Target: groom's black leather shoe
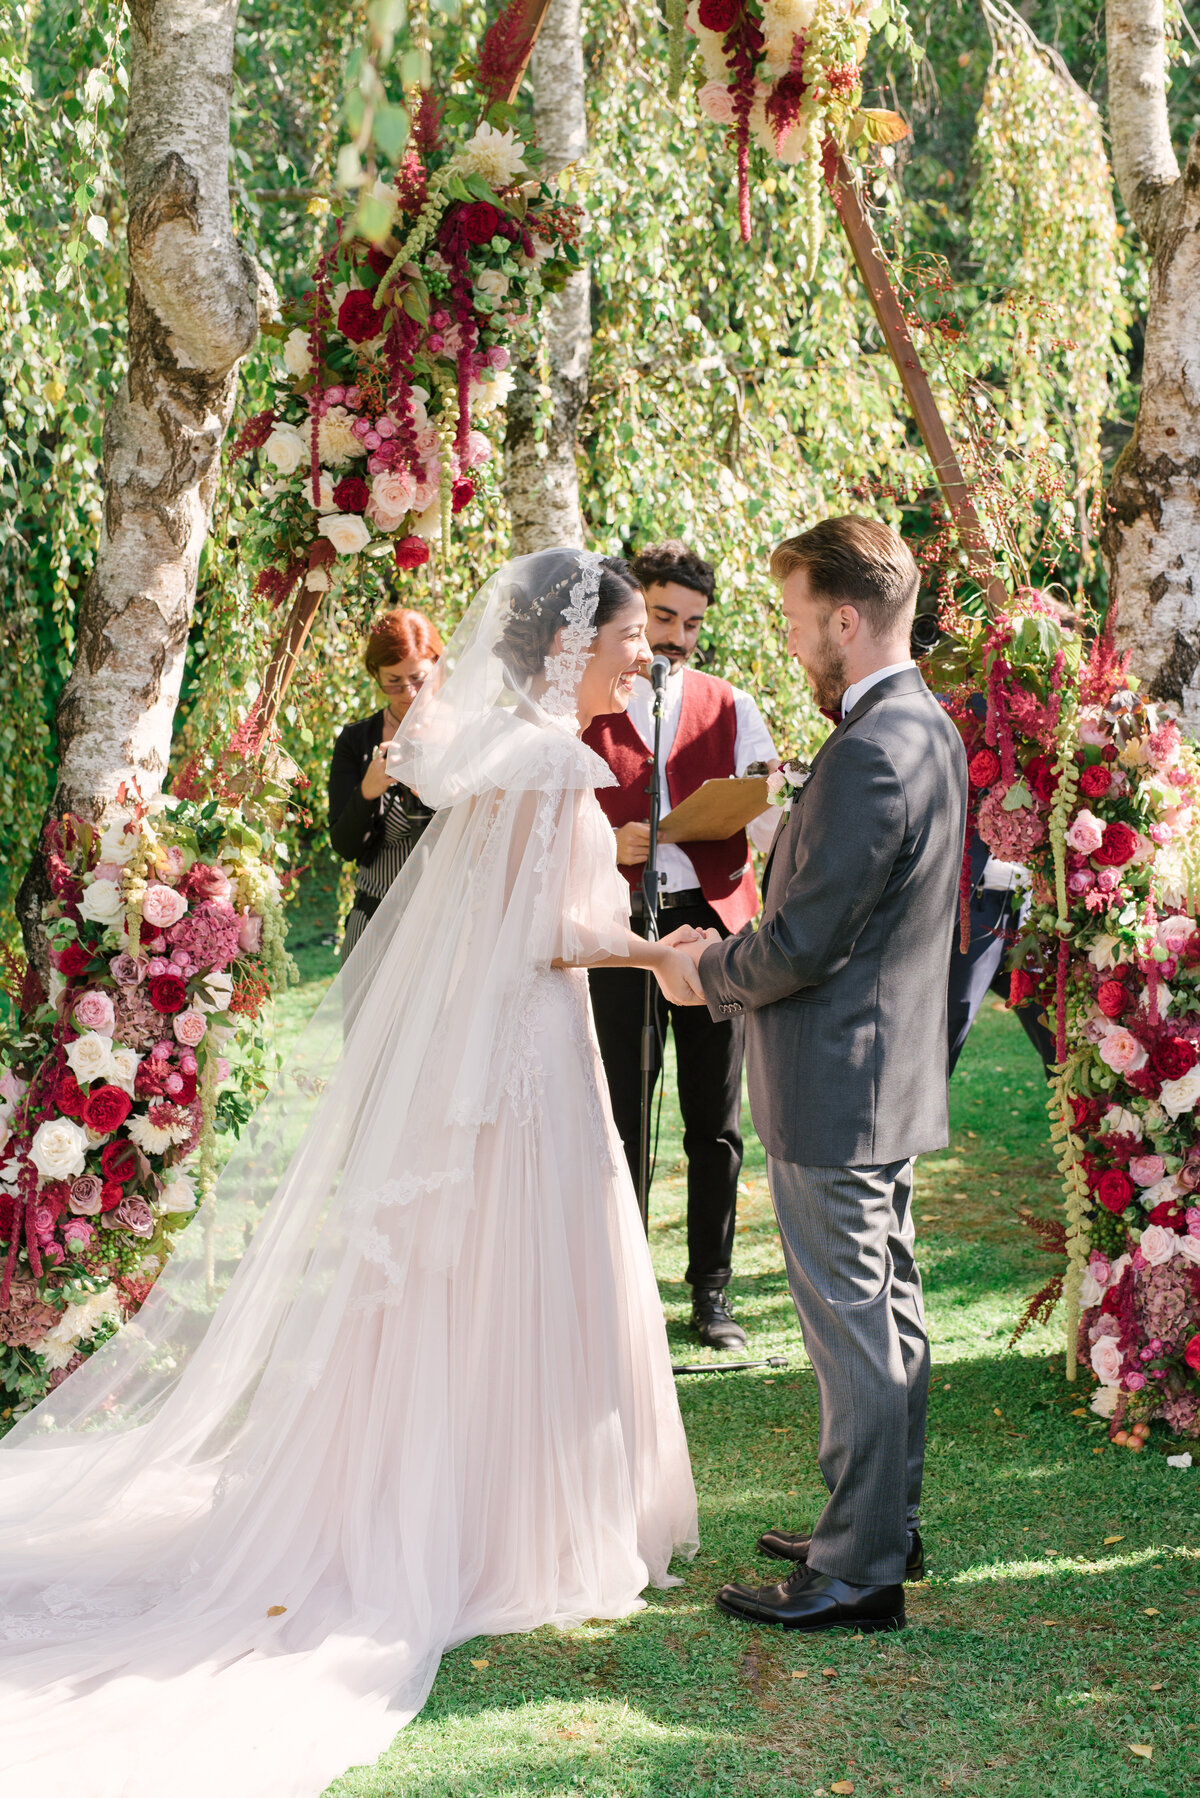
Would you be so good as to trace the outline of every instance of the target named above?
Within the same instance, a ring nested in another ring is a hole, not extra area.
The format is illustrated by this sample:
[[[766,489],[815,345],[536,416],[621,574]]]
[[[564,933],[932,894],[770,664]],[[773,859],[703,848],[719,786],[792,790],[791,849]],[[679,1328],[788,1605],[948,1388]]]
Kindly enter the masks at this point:
[[[716,1597],[717,1606],[731,1615],[792,1630],[815,1632],[843,1628],[865,1633],[902,1629],[906,1623],[903,1586],[858,1585],[800,1566],[784,1583],[756,1589],[735,1584],[725,1584]]]
[[[719,1350],[729,1350],[747,1347],[746,1331],[732,1317],[727,1305],[724,1288],[694,1289],[691,1328],[705,1346]]]
[[[800,1563],[806,1563],[812,1537],[770,1529],[760,1537],[756,1547],[760,1553],[779,1559]],[[918,1531],[910,1530],[907,1539],[907,1558],[904,1578],[907,1583],[924,1579],[925,1566],[922,1540]]]

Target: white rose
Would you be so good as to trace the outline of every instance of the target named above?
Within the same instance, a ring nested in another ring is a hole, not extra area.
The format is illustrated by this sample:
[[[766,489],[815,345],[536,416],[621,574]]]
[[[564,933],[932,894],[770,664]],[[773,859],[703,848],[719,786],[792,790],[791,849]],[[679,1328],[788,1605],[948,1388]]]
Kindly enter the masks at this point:
[[[505,297],[509,290],[510,284],[509,278],[501,271],[489,269],[482,272],[476,279],[477,288],[497,301]]]
[[[309,459],[309,447],[295,426],[281,423],[273,428],[263,447],[264,455],[278,473],[286,477],[291,475]]]
[[[1116,1386],[1101,1386],[1096,1391],[1091,1400],[1089,1408],[1094,1414],[1104,1418],[1112,1418],[1120,1394]]]
[[[1088,959],[1098,971],[1105,971],[1118,964],[1120,945],[1118,939],[1106,934],[1101,934],[1088,954]]]
[[[70,1178],[83,1172],[85,1165],[85,1155],[89,1145],[87,1133],[81,1126],[66,1118],[48,1119],[40,1125],[31,1144],[30,1157],[40,1175],[48,1179]]]
[[[96,879],[86,888],[79,906],[81,916],[86,920],[108,925],[114,922],[123,912],[123,904],[119,888],[115,882],[107,879]]]
[[[195,1208],[197,1197],[196,1188],[191,1177],[184,1172],[177,1172],[160,1191],[159,1202],[164,1210],[173,1213],[181,1213]]]
[[[1090,1358],[1092,1368],[1103,1385],[1115,1388],[1120,1382],[1122,1360],[1121,1351],[1115,1339],[1110,1336],[1103,1336],[1091,1345]]]
[[[1156,1224],[1149,1224],[1144,1230],[1138,1245],[1144,1260],[1151,1266],[1161,1266],[1173,1258],[1177,1238],[1175,1232]]]
[[[330,541],[339,556],[354,555],[362,551],[371,540],[371,533],[363,518],[356,514],[335,514],[322,518],[318,526],[319,533]]]
[[[1141,1125],[1135,1114],[1122,1107],[1110,1105],[1105,1112],[1100,1128],[1100,1134],[1114,1134],[1141,1137]]]
[[[1155,1184],[1141,1190],[1137,1196],[1146,1210],[1150,1211],[1159,1204],[1177,1201],[1181,1195],[1181,1189],[1173,1176],[1166,1176]]]
[[[111,817],[100,839],[99,850],[99,861],[124,866],[131,858],[137,845],[139,833],[136,828],[127,835],[125,825],[133,821],[130,814],[122,812]]]
[[[204,980],[202,996],[198,994],[195,1001],[198,1008],[206,1012],[227,1011],[232,995],[234,983],[232,978],[227,972],[211,972]]]
[[[440,539],[441,533],[441,512],[440,499],[434,499],[415,519],[411,527],[414,534],[428,541]]]
[[[307,333],[297,327],[291,331],[284,345],[282,358],[287,371],[296,378],[303,378],[312,371],[312,358],[309,350]]]
[[[1103,1296],[1105,1288],[1100,1285],[1089,1267],[1084,1270],[1082,1277],[1079,1298],[1079,1305],[1082,1310],[1087,1310],[1098,1304]]]
[[[65,1049],[66,1058],[77,1082],[83,1086],[94,1080],[111,1078],[114,1070],[113,1045],[108,1037],[94,1031],[89,1031],[78,1037]]]
[[[1160,1094],[1160,1103],[1173,1119],[1184,1113],[1192,1111],[1200,1098],[1200,1064],[1178,1079],[1164,1082]]]
[[[1200,1267],[1200,1237],[1188,1234],[1175,1237],[1175,1252],[1178,1258]]]
[[[113,1045],[111,1052],[111,1069],[108,1077],[115,1084],[133,1096],[135,1078],[140,1062],[140,1058],[134,1049],[125,1045]]]

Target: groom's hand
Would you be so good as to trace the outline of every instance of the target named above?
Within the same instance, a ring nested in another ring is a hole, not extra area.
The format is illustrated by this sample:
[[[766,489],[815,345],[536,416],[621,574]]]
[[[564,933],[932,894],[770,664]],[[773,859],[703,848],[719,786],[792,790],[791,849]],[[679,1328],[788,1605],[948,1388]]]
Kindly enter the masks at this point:
[[[720,933],[714,928],[710,927],[702,931],[693,932],[688,940],[681,942],[679,946],[697,968],[704,951],[708,946],[721,941]]]

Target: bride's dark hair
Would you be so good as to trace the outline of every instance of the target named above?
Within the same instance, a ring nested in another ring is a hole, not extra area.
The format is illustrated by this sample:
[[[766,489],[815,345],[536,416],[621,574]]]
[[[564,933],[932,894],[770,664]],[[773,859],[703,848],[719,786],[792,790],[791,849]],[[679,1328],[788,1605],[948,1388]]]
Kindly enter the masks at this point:
[[[523,682],[541,673],[562,623],[579,570],[578,551],[552,548],[525,559],[508,598],[508,617],[496,645],[496,654],[515,677]],[[593,623],[597,630],[620,612],[643,588],[625,560],[601,557],[597,603]]]

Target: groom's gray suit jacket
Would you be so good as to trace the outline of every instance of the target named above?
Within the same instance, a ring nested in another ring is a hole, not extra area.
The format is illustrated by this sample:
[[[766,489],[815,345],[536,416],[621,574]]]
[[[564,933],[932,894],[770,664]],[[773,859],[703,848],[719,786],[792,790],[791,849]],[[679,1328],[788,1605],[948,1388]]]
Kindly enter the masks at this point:
[[[948,1139],[946,992],[963,852],[967,786],[966,759],[960,736],[915,667],[893,674],[869,689],[821,747],[807,781],[777,833],[765,874],[761,922],[704,951],[699,969],[710,1012],[717,1019],[745,1011],[749,1097],[754,1124],[769,1156],[813,1166],[879,1166],[944,1146]]]

